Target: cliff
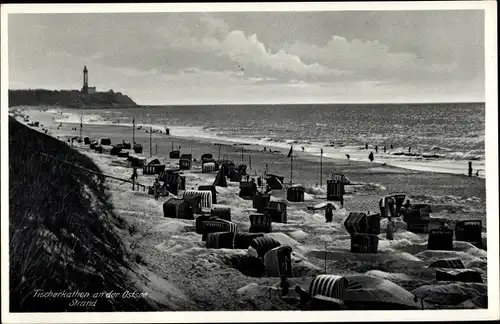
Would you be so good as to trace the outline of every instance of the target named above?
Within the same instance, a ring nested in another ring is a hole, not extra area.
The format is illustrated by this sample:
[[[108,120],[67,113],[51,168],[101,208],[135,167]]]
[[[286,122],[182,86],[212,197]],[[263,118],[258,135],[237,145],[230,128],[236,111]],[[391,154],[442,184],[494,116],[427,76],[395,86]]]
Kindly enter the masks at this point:
[[[138,107],[138,105],[129,97],[119,92],[115,92],[112,90],[105,92],[98,92],[91,94],[83,94],[77,90],[60,90],[31,89],[27,90],[9,90],[9,107],[20,106],[36,106],[43,105],[58,106],[72,108],[87,108],[134,107]]]

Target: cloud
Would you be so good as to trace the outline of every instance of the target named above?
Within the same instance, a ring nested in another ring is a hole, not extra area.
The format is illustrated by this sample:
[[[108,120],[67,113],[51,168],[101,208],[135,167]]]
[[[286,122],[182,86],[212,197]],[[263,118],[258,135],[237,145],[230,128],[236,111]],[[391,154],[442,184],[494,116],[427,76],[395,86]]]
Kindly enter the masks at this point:
[[[398,91],[408,96],[413,92],[422,95],[429,93],[417,89],[443,89],[443,93],[462,92],[468,88],[484,93],[484,65],[484,36],[480,35],[481,15],[456,15],[446,12],[442,14],[379,12],[366,14],[362,12],[262,13],[162,13],[9,15],[9,76],[14,84],[51,84],[77,88],[81,87],[81,69],[84,64],[90,68],[90,82],[100,87],[130,92],[147,101],[154,97],[158,100],[163,96],[167,99],[183,95],[212,97],[216,95],[243,98],[259,96],[269,97],[271,90],[284,97],[292,95],[335,98],[345,94],[355,97],[385,95],[392,99]],[[468,19],[476,19],[466,29]]]
[[[393,52],[388,46],[377,41],[366,41],[355,39],[349,41],[344,37],[333,35],[326,45],[320,46],[299,41],[285,48],[288,52],[301,57],[307,61],[318,62],[329,68],[341,68],[350,72],[349,75],[357,79],[368,78],[368,79],[375,78],[381,80],[413,80],[417,79],[422,80],[448,78],[458,71],[458,67],[456,63],[446,64],[430,64],[422,59],[418,58],[416,54],[407,52]]]

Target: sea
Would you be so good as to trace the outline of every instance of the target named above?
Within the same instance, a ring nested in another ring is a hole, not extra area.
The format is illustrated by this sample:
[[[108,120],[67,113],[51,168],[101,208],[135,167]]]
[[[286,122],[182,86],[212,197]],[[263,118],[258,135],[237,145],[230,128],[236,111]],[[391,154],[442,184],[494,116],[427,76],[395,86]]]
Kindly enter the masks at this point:
[[[408,169],[458,174],[467,174],[468,162],[472,162],[474,175],[485,177],[485,103],[441,103],[436,104],[312,104],[290,105],[214,105],[192,106],[146,106],[138,108],[65,109],[59,111],[61,121],[79,123],[81,117],[84,123],[95,124],[113,124],[131,128],[134,118],[137,127],[151,127],[155,130],[164,132],[167,127],[171,135],[212,141],[245,144],[280,150],[286,154],[291,146],[303,155],[320,156],[323,149],[323,158],[346,159],[348,154],[351,160],[368,161],[369,152],[373,152],[375,156],[373,163],[380,163]]]

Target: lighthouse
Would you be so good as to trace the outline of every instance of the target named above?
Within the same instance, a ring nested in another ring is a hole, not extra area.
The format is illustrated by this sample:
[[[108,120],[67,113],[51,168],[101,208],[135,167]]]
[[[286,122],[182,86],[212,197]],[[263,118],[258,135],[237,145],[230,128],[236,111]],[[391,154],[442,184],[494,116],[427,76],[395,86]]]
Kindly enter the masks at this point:
[[[81,93],[84,94],[91,94],[96,92],[96,88],[94,87],[89,87],[88,84],[88,70],[86,66],[84,66],[83,73],[83,86],[81,90]]]

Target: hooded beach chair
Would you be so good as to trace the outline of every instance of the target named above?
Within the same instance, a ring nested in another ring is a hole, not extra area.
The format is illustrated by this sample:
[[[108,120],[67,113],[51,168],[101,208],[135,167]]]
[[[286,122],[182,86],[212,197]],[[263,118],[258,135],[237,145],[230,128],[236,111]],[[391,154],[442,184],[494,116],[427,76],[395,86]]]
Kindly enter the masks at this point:
[[[340,300],[344,300],[344,292],[348,284],[348,280],[343,276],[322,274],[323,275],[317,275],[311,282],[309,288],[309,294],[312,298],[317,295],[323,296]]]
[[[293,277],[291,258],[292,248],[286,245],[281,246],[277,247],[270,250],[264,255],[264,264],[265,274],[269,277],[279,277],[281,278],[286,277],[288,278]]]
[[[213,249],[234,249],[234,244],[236,232],[216,232],[214,233],[208,233],[207,235],[206,244],[206,248]]]
[[[271,216],[267,214],[252,214],[250,216],[249,214],[250,224],[249,232],[252,233],[270,233],[272,230],[271,220]]]
[[[373,234],[360,233],[356,233],[351,235],[351,253],[358,253],[365,254],[363,253],[376,254],[378,251],[378,244],[379,240],[378,236]]]
[[[281,243],[273,238],[269,236],[261,236],[256,238],[251,241],[249,249],[253,249],[256,253],[258,257],[263,258],[267,252],[274,248],[281,246]]]

